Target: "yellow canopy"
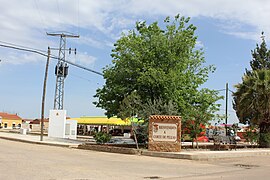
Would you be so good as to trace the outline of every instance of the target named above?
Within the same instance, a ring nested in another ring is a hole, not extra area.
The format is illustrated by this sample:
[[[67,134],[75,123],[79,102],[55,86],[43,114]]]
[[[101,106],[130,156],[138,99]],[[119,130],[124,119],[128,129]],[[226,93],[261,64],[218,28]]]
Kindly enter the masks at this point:
[[[76,118],[72,118],[73,120],[77,120],[77,123],[80,124],[97,125],[114,125],[129,126],[131,125],[131,121],[128,119],[123,120],[119,118],[113,117],[109,118],[109,119],[106,117],[92,117],[82,116],[84,117]]]

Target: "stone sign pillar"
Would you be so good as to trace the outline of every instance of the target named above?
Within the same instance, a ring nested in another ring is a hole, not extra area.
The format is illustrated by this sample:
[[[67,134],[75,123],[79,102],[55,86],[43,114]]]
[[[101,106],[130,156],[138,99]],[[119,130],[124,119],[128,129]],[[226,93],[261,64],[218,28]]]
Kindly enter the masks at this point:
[[[148,149],[149,151],[170,152],[179,152],[181,149],[181,118],[180,116],[176,116],[156,115],[152,115],[154,116],[150,116],[149,125],[149,140]]]

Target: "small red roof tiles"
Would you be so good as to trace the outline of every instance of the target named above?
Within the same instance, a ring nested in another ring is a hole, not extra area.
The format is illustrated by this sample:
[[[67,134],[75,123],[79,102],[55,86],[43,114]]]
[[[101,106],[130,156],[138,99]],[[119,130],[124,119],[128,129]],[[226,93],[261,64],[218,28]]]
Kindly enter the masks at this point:
[[[31,124],[40,124],[41,120],[42,119],[23,119],[23,122],[27,122]],[[45,118],[44,121],[45,122],[49,122],[49,118]]]
[[[150,119],[162,119],[169,120],[173,119],[177,120],[181,119],[181,116],[176,116],[162,115],[152,115],[151,114]]]
[[[2,117],[2,119],[11,120],[22,120],[22,118],[21,118],[16,114],[12,114],[1,112],[0,113],[0,117]]]

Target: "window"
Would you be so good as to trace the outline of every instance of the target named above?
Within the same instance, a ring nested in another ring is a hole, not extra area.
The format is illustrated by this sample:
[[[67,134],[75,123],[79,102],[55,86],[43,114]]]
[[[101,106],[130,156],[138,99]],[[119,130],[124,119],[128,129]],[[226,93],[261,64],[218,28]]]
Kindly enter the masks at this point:
[[[7,123],[4,123],[4,128],[7,128]]]
[[[65,135],[70,135],[70,127],[71,129],[70,124],[66,124],[65,129]]]

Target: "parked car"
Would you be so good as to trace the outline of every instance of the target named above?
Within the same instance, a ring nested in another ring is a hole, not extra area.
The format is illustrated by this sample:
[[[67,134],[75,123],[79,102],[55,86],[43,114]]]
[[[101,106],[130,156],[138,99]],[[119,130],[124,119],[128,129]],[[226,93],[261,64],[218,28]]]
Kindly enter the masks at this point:
[[[235,137],[234,135],[234,139],[237,141],[241,141],[241,138],[240,137],[236,135]]]
[[[202,137],[198,137],[197,140],[199,142],[209,142],[209,138],[205,136],[200,136]]]
[[[113,136],[123,136],[123,134],[121,129],[113,129],[109,131],[109,135],[110,134]]]

